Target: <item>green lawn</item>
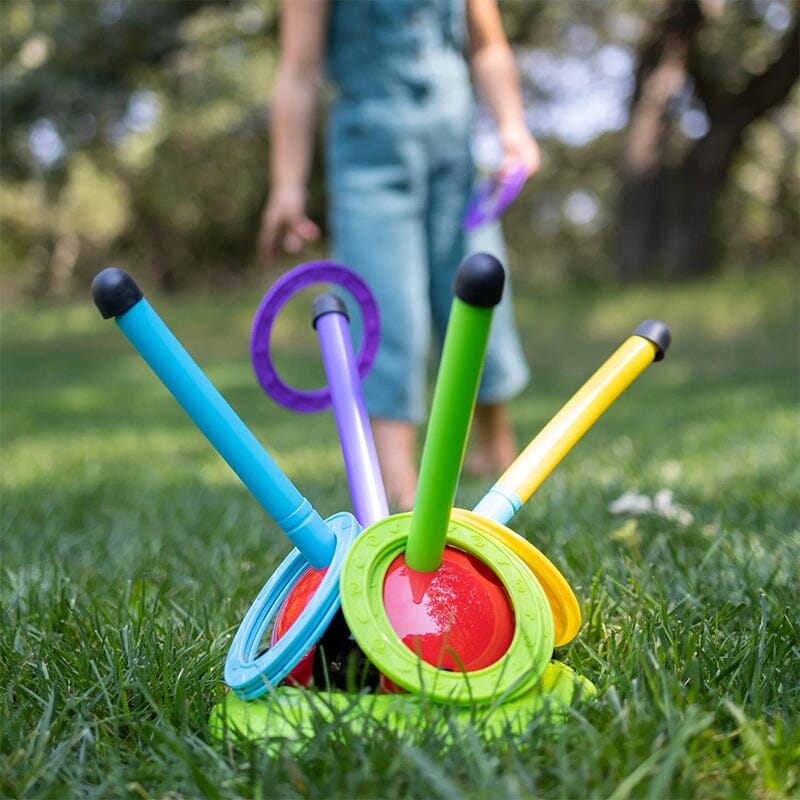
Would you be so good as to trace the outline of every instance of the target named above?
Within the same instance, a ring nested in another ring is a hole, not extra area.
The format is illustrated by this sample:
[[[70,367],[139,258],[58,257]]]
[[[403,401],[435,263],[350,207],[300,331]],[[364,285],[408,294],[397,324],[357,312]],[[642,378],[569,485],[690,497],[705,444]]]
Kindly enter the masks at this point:
[[[208,712],[223,697],[222,666],[232,635],[259,588],[290,546],[117,331],[86,302],[4,312],[2,327],[2,571],[0,645],[2,760],[0,792],[7,797],[484,797],[797,797],[800,792],[800,531],[800,460],[798,287],[796,272],[775,270],[757,278],[733,276],[682,286],[529,290],[518,285],[517,309],[535,379],[511,409],[521,442],[527,442],[642,319],[657,317],[669,323],[675,340],[666,360],[649,368],[584,438],[513,521],[513,528],[535,542],[564,572],[583,605],[584,626],[577,640],[557,655],[598,686],[599,700],[579,702],[561,726],[535,719],[524,734],[485,744],[473,729],[446,746],[442,733],[424,729],[400,736],[378,727],[365,737],[346,724],[324,726],[303,755],[271,754],[260,744],[218,745],[208,731]],[[256,385],[248,357],[249,327],[261,293],[255,290],[228,296],[150,297],[157,310],[290,477],[324,516],[350,507],[333,418],[328,413],[302,418],[274,405]],[[321,376],[313,334],[301,311],[277,335],[282,367],[290,378]],[[630,489],[650,497],[668,488],[683,519],[612,513],[608,506]],[[464,479],[457,503],[470,508],[489,486]]]

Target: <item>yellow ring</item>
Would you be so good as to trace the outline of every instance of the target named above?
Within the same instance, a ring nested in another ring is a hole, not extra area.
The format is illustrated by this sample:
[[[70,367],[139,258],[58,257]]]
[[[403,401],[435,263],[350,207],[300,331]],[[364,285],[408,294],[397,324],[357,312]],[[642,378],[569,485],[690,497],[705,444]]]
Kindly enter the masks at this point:
[[[525,564],[534,574],[544,590],[553,614],[555,639],[555,646],[561,646],[573,640],[581,628],[581,615],[578,601],[571,587],[557,567],[539,550],[527,540],[499,522],[485,518],[471,511],[455,508],[451,511],[451,519],[477,527],[504,544],[522,559]]]

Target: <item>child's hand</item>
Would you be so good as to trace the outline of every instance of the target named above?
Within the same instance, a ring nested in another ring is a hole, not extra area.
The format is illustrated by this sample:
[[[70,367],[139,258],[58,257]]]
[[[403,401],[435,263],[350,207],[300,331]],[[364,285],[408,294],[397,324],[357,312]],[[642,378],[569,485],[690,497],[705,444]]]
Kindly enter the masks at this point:
[[[267,265],[275,261],[280,247],[287,253],[299,253],[307,243],[318,240],[320,235],[320,228],[305,214],[305,191],[301,189],[276,189],[272,191],[262,216],[259,238],[259,249],[262,258]]]
[[[519,163],[524,163],[528,178],[537,172],[541,164],[541,153],[537,142],[526,128],[520,126],[499,131],[499,133],[504,155],[500,170],[502,174],[516,167]]]

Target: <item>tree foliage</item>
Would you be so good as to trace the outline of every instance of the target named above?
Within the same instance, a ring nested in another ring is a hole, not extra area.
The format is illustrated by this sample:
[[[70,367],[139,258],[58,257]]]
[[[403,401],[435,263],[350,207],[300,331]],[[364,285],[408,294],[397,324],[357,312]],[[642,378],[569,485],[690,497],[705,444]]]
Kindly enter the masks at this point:
[[[14,120],[2,133],[3,262],[15,276],[15,285],[32,292],[66,291],[112,260],[125,263],[138,274],[147,274],[169,288],[201,277],[237,275],[251,262],[254,218],[265,193],[266,108],[275,53],[277,11],[274,4],[85,1],[77,4],[13,2],[2,4],[4,75],[1,100],[4,118]]]

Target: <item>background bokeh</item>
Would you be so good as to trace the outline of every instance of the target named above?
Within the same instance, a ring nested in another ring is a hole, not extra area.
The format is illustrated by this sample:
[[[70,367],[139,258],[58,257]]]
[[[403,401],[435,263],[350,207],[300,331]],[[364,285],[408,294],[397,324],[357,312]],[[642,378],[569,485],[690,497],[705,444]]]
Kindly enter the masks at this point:
[[[518,57],[531,128],[542,144],[545,165],[506,217],[513,269],[538,282],[680,279],[715,269],[758,270],[797,257],[798,245],[798,4],[787,0],[614,0],[602,3],[530,0],[500,3],[507,30]],[[6,0],[0,5],[1,129],[0,219],[3,303],[83,292],[97,270],[114,263],[167,290],[198,283],[222,288],[261,278],[256,247],[259,215],[268,190],[267,166],[269,101],[277,57],[278,7],[276,0],[181,1],[91,0],[72,2]],[[475,122],[475,155],[487,170],[496,162],[496,144],[489,119],[481,112]],[[311,215],[324,224],[325,204],[319,155],[310,184]],[[655,104],[658,126],[643,143],[636,121]],[[651,155],[647,164],[631,156],[643,148]]]

